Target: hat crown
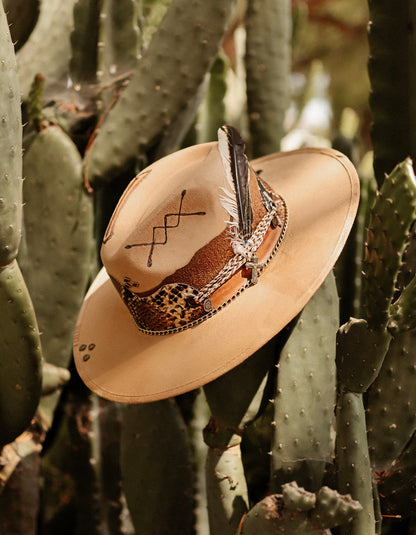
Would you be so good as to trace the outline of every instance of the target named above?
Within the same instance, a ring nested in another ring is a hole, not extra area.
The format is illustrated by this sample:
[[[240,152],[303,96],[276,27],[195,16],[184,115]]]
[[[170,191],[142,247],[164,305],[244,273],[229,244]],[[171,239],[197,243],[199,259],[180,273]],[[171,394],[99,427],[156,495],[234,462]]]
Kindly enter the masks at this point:
[[[126,280],[136,294],[145,295],[153,291],[166,282],[179,282],[188,284],[198,289],[208,282],[234,254],[228,223],[230,217],[220,199],[226,178],[217,143],[207,144],[207,152],[203,165],[193,162],[192,151],[178,152],[160,162],[154,172],[151,166],[136,177],[130,184],[122,196],[106,231],[101,251],[102,260],[109,274],[122,285]],[[253,212],[253,225],[256,226],[266,213],[257,185],[254,171],[250,168],[250,188]],[[180,279],[175,280],[175,276],[180,270],[185,272],[178,275]]]
[[[132,181],[119,201],[104,237],[101,253],[104,265],[115,287],[139,329],[150,334],[166,334],[180,331],[196,325],[214,315],[252,283],[256,283],[259,275],[274,254],[283,236],[287,221],[287,213],[284,201],[263,182],[250,167],[244,152],[244,144],[238,132],[232,127],[223,127],[219,132],[219,143],[205,145],[206,155],[196,163],[191,150],[180,151],[142,172]]]
[[[208,149],[203,167],[194,163],[191,150],[184,154],[176,153],[164,159],[154,172],[151,166],[132,181],[120,200],[107,229],[101,250],[102,261],[108,272],[121,283],[126,278],[137,282],[136,291],[140,293],[148,292],[160,286],[166,278],[179,269],[189,264],[196,252],[226,230],[227,213],[218,200],[223,171],[216,147],[213,143]]]

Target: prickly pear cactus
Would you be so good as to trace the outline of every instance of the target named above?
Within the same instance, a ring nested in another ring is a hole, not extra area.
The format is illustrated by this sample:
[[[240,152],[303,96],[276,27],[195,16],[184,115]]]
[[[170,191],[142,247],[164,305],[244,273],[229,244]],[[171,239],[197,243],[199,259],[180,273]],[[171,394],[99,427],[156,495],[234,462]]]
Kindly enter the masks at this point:
[[[368,393],[367,404],[367,421],[369,445],[373,468],[380,473],[389,471],[391,466],[412,436],[416,427],[415,422],[415,399],[413,394],[415,366],[416,366],[414,344],[414,330],[405,330],[396,334],[391,343],[380,373]],[[403,258],[404,262],[398,277],[397,292],[401,292],[405,288],[409,289],[414,276],[416,243],[415,236],[415,229],[413,228],[409,238]],[[409,308],[406,314],[410,316],[403,321],[390,320],[390,324],[398,326],[403,324],[408,325],[414,315]],[[396,309],[402,299],[403,293],[390,308]]]
[[[289,93],[288,86],[291,63],[290,37],[291,33],[291,19],[289,15],[291,8],[291,2],[287,0],[276,2],[272,0],[249,0],[247,4],[246,21],[246,52],[245,56],[247,91],[247,101],[253,157],[259,157],[280,150],[280,142],[284,134],[283,127],[285,112],[287,108]]]
[[[181,414],[174,400],[161,400],[163,401],[134,406],[128,406],[125,411],[121,444],[121,466],[125,492],[134,525],[137,533],[146,534],[192,534],[194,522],[193,512],[194,506],[192,488],[192,463],[188,433]],[[145,492],[146,499],[142,499]]]
[[[334,446],[332,434],[336,384],[335,359],[335,337],[338,324],[338,297],[334,277],[332,272],[306,306],[300,315],[288,340],[280,353],[278,368],[276,394],[273,423],[274,427],[271,462],[272,470],[272,489],[279,493],[281,485],[294,479],[308,490],[318,490],[322,485],[326,464],[331,462]]]
[[[130,82],[106,117],[94,142],[86,155],[85,171],[87,182],[92,188],[96,188],[112,180],[133,161],[141,156],[154,145],[163,128],[167,127],[195,93],[203,81],[203,77],[214,61],[232,8],[234,4],[233,0],[205,2],[195,1],[190,4],[184,0],[172,0],[158,29],[137,66]],[[200,46],[190,46],[187,37],[190,33]],[[158,118],[146,110],[157,110]],[[180,72],[180,83],[177,76]]]
[[[41,390],[41,351],[38,326],[28,291],[16,260],[0,269],[0,300],[3,304],[0,334],[1,395],[0,402],[0,445],[2,446],[12,441],[27,428],[33,416],[40,398]]]
[[[30,35],[37,21],[39,13],[39,8],[40,0],[3,0],[3,5],[9,24],[12,40],[16,51],[18,51],[24,44]]]
[[[367,250],[364,265],[364,291],[366,317],[371,328],[381,330],[389,322],[389,328],[397,328],[392,325],[390,317],[392,311],[390,306],[394,297],[398,275],[409,232],[415,217],[416,187],[416,181],[410,157],[397,166],[385,179],[375,201],[370,217],[367,239]]]
[[[25,232],[24,258],[21,259],[25,277],[35,305],[40,328],[43,333],[42,344],[46,360],[58,366],[68,367],[71,357],[72,338],[76,318],[91,276],[93,243],[93,209],[92,200],[82,188],[82,160],[77,148],[67,134],[57,126],[50,126],[38,132],[24,155],[24,171],[25,175],[24,192],[25,212],[24,216]]]
[[[4,266],[10,263],[16,256],[21,237],[22,211],[22,128],[20,101],[20,93],[17,76],[16,63],[7,21],[4,11],[1,5],[0,16],[0,110],[1,120],[0,151],[2,156],[0,162],[0,266]]]
[[[238,531],[238,535],[254,535],[260,533],[267,535],[286,533],[304,535],[331,535],[330,528],[349,523],[361,508],[360,504],[352,499],[349,495],[340,495],[338,492],[323,486],[316,494],[306,491],[295,482],[290,482],[282,486],[282,494],[275,494],[269,495],[251,509],[243,519]]]
[[[0,169],[0,300],[2,304],[2,315],[0,326],[1,399],[0,404],[0,445],[3,446],[14,439],[27,428],[36,409],[41,394],[41,351],[38,327],[30,296],[16,259],[21,236],[22,214],[22,163],[21,159],[22,147],[22,133],[19,89],[13,47],[3,6],[0,4],[0,89],[1,123],[2,133],[0,137],[1,158]]]
[[[211,413],[211,418],[204,430],[204,440],[208,447],[205,476],[207,489],[207,503],[210,529],[212,533],[235,534],[241,518],[249,509],[249,500],[244,461],[242,454],[242,434],[246,425],[257,416],[263,401],[264,390],[270,368],[273,368],[276,358],[275,344],[273,340],[240,366],[205,386],[204,391]],[[231,387],[236,384],[244,385],[244,389],[235,389]]]
[[[405,284],[400,274],[403,270],[402,264],[410,229],[415,217],[415,178],[410,159],[396,166],[386,178],[370,212],[369,225],[364,266],[364,282],[363,287],[366,319],[352,319],[339,329],[337,355],[339,390],[337,409],[337,459],[339,487],[341,491],[348,492],[362,504],[363,510],[356,516],[346,534],[379,533],[381,522],[378,513],[378,496],[372,480],[372,469],[367,438],[367,424],[371,442],[370,449],[375,466],[389,466],[414,430],[412,418],[406,419],[395,437],[394,430],[397,426],[394,416],[389,414],[381,395],[389,379],[391,390],[392,358],[401,369],[397,375],[408,374],[404,360],[398,361],[397,344],[401,345],[400,332],[408,330],[409,321],[408,304],[414,298],[412,279]],[[366,421],[363,393],[369,392],[366,397],[367,417]],[[399,304],[403,295],[404,305]],[[383,439],[378,435],[383,432]]]
[[[36,74],[42,74],[48,81],[48,89],[54,85],[59,93],[66,87],[70,54],[70,33],[72,29],[72,13],[75,0],[69,0],[63,3],[58,0],[42,0],[38,19],[34,29],[25,44],[19,52],[18,63],[20,89],[24,100],[28,98],[31,85]]]
[[[415,419],[414,415],[415,237],[408,238],[415,219],[416,184],[409,155],[414,157],[413,0],[397,6],[384,0],[368,2],[373,20],[370,31],[373,128],[372,135],[379,192],[371,212],[363,201],[352,248],[354,257],[344,270],[353,288],[338,277],[342,300],[351,293],[345,324],[338,330],[338,299],[332,274],[292,324],[244,364],[205,387],[196,399],[205,408],[195,449],[207,451],[203,484],[199,489],[207,501],[207,526],[195,525],[194,452],[188,439],[194,392],[185,411],[183,399],[125,408],[101,401],[82,388],[71,365],[71,333],[85,291],[99,262],[97,253],[106,224],[123,189],[140,167],[186,144],[214,139],[213,132],[232,115],[245,134],[248,150],[257,156],[278,150],[284,131],[283,119],[287,109],[292,36],[290,1],[182,0],[2,0],[10,19],[0,9],[0,146],[0,369],[0,441],[3,447],[0,470],[0,532],[33,535],[62,532],[74,534],[190,533],[224,535],[270,533],[376,535],[382,530],[377,485],[386,535],[392,535],[398,521],[404,535],[414,531]],[[20,94],[24,99],[24,215],[22,220],[22,127]],[[18,78],[8,23],[18,42]],[[308,2],[311,14],[316,12],[330,2]],[[361,265],[365,226],[369,226],[365,260]],[[370,177],[362,187],[372,199],[373,189]],[[42,386],[40,340],[44,354]],[[297,14],[307,5],[297,1]]]

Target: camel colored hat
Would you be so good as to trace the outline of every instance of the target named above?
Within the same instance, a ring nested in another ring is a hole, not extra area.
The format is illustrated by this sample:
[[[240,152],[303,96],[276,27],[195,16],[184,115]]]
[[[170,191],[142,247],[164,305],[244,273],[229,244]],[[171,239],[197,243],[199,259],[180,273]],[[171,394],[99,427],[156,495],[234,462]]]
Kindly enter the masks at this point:
[[[340,254],[354,220],[359,199],[359,182],[353,166],[345,156],[331,149],[303,149],[291,152],[274,154],[249,162],[244,154],[244,145],[236,129],[226,126],[219,129],[219,141],[190,147],[163,158],[142,171],[127,187],[116,208],[104,237],[101,252],[104,267],[97,276],[85,298],[75,330],[74,355],[79,374],[88,387],[104,398],[125,403],[148,402],[181,394],[208,383],[244,361],[276,334],[298,314],[324,280]]]

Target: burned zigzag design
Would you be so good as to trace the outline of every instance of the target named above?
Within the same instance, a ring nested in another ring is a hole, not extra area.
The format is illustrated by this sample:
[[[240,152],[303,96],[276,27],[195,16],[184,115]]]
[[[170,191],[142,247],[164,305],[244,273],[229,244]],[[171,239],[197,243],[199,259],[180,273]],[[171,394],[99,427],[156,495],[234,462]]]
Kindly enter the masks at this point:
[[[181,197],[178,212],[165,214],[164,219],[164,226],[157,226],[153,227],[152,238],[152,242],[135,244],[126,245],[125,248],[128,249],[135,247],[144,246],[150,246],[150,250],[148,258],[147,266],[150,267],[152,266],[152,257],[155,245],[166,245],[168,238],[167,229],[173,229],[179,227],[181,217],[187,216],[206,215],[206,212],[182,213],[182,206],[184,197],[186,194],[186,190],[182,190]],[[156,237],[155,234],[158,229],[162,229],[164,232],[164,241],[156,241]],[[168,217],[177,217],[177,222],[173,225],[168,225]]]

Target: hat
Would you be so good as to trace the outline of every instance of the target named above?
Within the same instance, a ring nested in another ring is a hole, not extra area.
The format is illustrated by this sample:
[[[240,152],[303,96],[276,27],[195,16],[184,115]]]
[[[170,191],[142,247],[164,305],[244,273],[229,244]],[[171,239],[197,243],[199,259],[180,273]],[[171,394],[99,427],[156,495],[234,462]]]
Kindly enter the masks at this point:
[[[331,149],[305,149],[273,154],[248,162],[241,137],[233,127],[225,126],[219,130],[219,141],[192,146],[162,158],[139,173],[126,188],[108,225],[101,248],[103,266],[85,297],[79,316],[74,337],[74,357],[79,374],[89,388],[104,398],[125,403],[149,402],[181,394],[206,384],[241,363],[274,336],[298,314],[327,276],[340,253],[353,223],[359,200],[359,181],[353,166],[343,154]]]

